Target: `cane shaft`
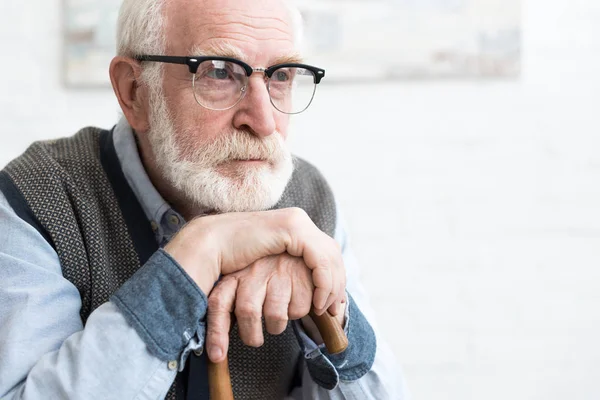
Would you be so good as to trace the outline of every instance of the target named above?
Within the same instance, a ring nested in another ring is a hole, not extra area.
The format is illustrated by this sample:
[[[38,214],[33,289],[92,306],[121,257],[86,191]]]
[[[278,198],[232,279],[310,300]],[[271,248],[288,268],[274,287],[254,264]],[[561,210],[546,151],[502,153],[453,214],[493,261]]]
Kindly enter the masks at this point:
[[[212,400],[234,400],[227,357],[226,356],[225,360],[219,363],[213,363],[209,358],[208,365],[208,375],[210,398]]]
[[[316,325],[322,337],[324,343],[329,354],[337,354],[343,352],[348,346],[348,340],[343,329],[335,318],[327,311],[320,316],[311,311],[309,315]]]
[[[327,312],[320,316],[311,311],[310,315],[317,327],[330,354],[335,354],[343,352],[348,347],[348,340],[342,328],[336,319],[332,315]],[[227,357],[223,362],[216,364],[209,360],[208,363],[208,373],[210,396],[210,400],[234,400]]]

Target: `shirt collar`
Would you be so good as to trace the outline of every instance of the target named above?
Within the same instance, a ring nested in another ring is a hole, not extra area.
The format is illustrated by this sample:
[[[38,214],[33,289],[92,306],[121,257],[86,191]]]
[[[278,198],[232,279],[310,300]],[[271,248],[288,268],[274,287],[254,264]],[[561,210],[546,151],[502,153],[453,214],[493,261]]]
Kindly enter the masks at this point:
[[[160,243],[167,239],[167,240],[182,227],[185,222],[184,218],[171,207],[162,197],[152,183],[146,172],[140,157],[133,131],[125,117],[122,117],[114,129],[113,136],[115,150],[125,177],[143,209],[155,232]]]

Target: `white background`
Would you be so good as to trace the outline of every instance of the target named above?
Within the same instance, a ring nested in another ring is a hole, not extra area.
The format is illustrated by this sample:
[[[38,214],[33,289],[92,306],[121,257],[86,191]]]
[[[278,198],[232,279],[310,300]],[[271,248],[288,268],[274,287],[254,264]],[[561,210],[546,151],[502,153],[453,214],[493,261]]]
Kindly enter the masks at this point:
[[[329,179],[345,211],[381,327],[399,359],[414,399],[545,399],[600,399],[600,117],[600,2],[596,0],[524,0],[524,46],[522,79],[514,82],[408,82],[321,87],[314,105],[306,114],[296,118],[295,151],[317,164]],[[70,135],[87,124],[109,128],[117,120],[118,108],[110,90],[65,90],[60,83],[61,37],[59,0],[0,1],[0,166],[19,154],[35,139]]]

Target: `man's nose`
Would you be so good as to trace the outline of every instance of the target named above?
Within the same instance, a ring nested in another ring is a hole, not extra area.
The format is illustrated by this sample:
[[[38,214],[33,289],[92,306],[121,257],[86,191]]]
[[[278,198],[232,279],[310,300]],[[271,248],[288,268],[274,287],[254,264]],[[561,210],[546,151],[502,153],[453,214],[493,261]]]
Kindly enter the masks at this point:
[[[263,74],[255,73],[249,78],[244,99],[240,103],[237,111],[234,117],[233,123],[235,128],[242,129],[245,125],[253,133],[257,136],[262,138],[273,134],[277,128],[274,113],[277,112],[272,105]]]

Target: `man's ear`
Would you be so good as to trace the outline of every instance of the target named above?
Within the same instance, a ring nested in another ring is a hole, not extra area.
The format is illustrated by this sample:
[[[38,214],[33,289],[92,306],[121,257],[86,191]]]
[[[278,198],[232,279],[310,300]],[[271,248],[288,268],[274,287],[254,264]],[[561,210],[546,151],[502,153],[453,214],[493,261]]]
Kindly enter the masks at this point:
[[[109,71],[112,85],[122,110],[126,118],[134,131],[141,132],[147,131],[149,127],[148,115],[142,89],[140,83],[141,68],[138,62],[131,58],[118,56],[112,59]]]

